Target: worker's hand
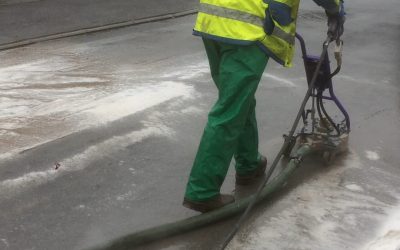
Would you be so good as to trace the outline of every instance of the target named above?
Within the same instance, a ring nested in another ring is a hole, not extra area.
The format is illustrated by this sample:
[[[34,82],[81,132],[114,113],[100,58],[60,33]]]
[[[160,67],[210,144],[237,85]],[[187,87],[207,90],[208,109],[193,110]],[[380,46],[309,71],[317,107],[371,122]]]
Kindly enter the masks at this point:
[[[327,33],[331,40],[332,41],[337,40],[340,38],[344,31],[345,13],[343,3],[341,0],[339,12],[335,13],[330,13],[326,12],[328,19],[328,31]]]

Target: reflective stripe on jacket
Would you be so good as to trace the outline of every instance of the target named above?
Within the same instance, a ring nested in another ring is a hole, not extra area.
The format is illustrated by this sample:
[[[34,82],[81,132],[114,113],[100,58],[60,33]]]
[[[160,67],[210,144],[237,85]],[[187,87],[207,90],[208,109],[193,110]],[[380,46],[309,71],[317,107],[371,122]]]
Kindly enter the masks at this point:
[[[284,66],[291,66],[294,51],[294,47],[296,27],[296,22],[299,5],[299,0],[200,0],[199,10],[194,30],[194,34],[209,38],[236,44],[243,44],[258,43],[265,53]],[[332,4],[338,6],[338,0],[313,0],[325,8],[333,9]]]

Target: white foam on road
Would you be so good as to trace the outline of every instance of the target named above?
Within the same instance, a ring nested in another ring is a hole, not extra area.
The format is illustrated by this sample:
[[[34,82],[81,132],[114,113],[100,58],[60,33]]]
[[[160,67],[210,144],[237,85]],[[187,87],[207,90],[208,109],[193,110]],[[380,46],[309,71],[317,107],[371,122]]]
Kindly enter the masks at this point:
[[[157,62],[141,67],[140,65],[133,67],[129,64],[118,64],[113,67],[102,68],[98,61],[94,61],[83,58],[77,50],[87,51],[86,46],[74,46],[64,48],[55,54],[45,51],[43,56],[19,54],[14,58],[10,57],[8,61],[3,61],[0,67],[0,88],[2,92],[0,96],[0,159],[13,157],[17,152],[36,146],[83,129],[114,121],[147,109],[176,98],[186,99],[192,97],[195,92],[193,87],[185,83],[186,80],[201,76],[208,68],[206,61],[190,63],[180,67]],[[164,78],[169,74],[169,79]]]
[[[358,83],[374,85],[378,84],[378,82],[374,82],[370,80],[363,78],[355,78],[352,76],[341,74],[336,75],[338,76],[334,76],[338,79],[347,80],[345,81],[350,81]]]
[[[282,85],[290,87],[295,87],[296,85],[295,83],[285,78],[280,77],[269,73],[264,73],[263,76],[267,78],[272,80],[280,85]]]
[[[75,98],[69,99],[67,95],[62,99],[57,99],[48,103],[45,103],[34,108],[25,107],[19,115],[14,115],[13,119],[8,119],[0,120],[0,139],[6,139],[11,136],[18,137],[18,135],[9,130],[21,126],[26,126],[24,121],[32,120],[35,117],[49,117],[53,118],[58,114],[67,113],[61,116],[70,120],[74,119],[78,121],[76,125],[65,127],[54,136],[42,135],[38,138],[36,143],[28,142],[25,143],[26,147],[18,147],[15,149],[9,149],[5,154],[4,149],[0,150],[0,160],[12,157],[20,151],[46,142],[71,133],[94,126],[111,122],[150,108],[178,97],[184,100],[192,98],[195,92],[193,87],[180,82],[164,81],[166,82],[144,84],[100,98],[89,95],[85,98]],[[54,127],[48,129],[53,130],[58,128]],[[47,122],[51,125],[51,121]]]
[[[169,136],[169,129],[161,125],[158,127],[148,127],[138,131],[135,131],[125,135],[113,137],[105,141],[89,147],[84,151],[66,159],[59,161],[59,168],[56,170],[54,165],[50,166],[46,169],[41,171],[36,171],[27,173],[19,177],[5,180],[0,182],[0,198],[8,198],[16,195],[22,192],[54,180],[59,177],[67,173],[82,170],[89,166],[91,162],[105,155],[110,155],[110,154],[114,148],[123,148],[133,144],[138,143],[147,138],[153,136]]]
[[[367,159],[371,160],[376,161],[380,159],[380,157],[378,153],[379,152],[368,150],[367,151],[366,149],[365,154],[367,158]]]
[[[200,77],[204,75],[208,75],[211,76],[210,73],[209,65],[206,61],[202,61],[200,62],[187,65],[182,69],[175,69],[161,75],[161,77],[168,78],[175,78],[179,80],[184,80],[196,78]],[[292,81],[286,78],[269,73],[263,73],[263,77],[264,77],[271,80],[279,85],[281,85],[289,87],[296,87],[296,84]],[[202,60],[199,58],[195,58],[200,60]]]
[[[345,185],[346,188],[352,191],[357,191],[361,192],[365,190],[360,186],[356,184],[352,183],[354,184],[349,184]]]
[[[149,84],[148,86],[131,89],[121,92],[91,103],[83,109],[86,113],[91,114],[98,118],[97,121],[107,122],[119,119],[128,115],[139,112],[167,101],[177,97],[184,98],[191,98],[194,89],[190,86],[177,82],[167,81],[159,84]]]
[[[84,100],[80,103],[78,99],[73,103],[69,103],[64,100],[56,100],[57,103],[51,103],[36,109],[36,113],[44,116],[54,114],[65,111],[72,114],[81,116],[80,129],[96,125],[113,121],[150,108],[178,97],[179,103],[194,96],[194,88],[183,83],[170,81],[161,81],[157,83],[150,82],[138,84],[133,88],[127,89],[92,101]],[[56,170],[54,165],[48,166],[46,170],[30,172],[16,178],[4,180],[0,184],[0,197],[11,197],[16,195],[31,188],[48,183],[69,172],[77,171],[85,169],[94,160],[110,154],[116,144],[120,148],[135,143],[139,142],[145,138],[152,136],[170,136],[175,132],[163,125],[164,116],[169,115],[169,112],[156,115],[150,115],[149,119],[142,121],[146,128],[142,130],[133,132],[130,134],[111,138],[101,143],[91,146],[84,151],[67,159],[59,161],[60,167]],[[191,107],[184,108],[182,113],[192,113],[198,111]],[[3,156],[7,158],[14,156],[10,152]],[[158,112],[153,110],[152,114]],[[135,170],[130,170],[133,174]],[[179,112],[174,110],[170,112]],[[65,133],[70,131],[62,131]]]
[[[10,245],[8,241],[6,240],[8,239],[3,238],[1,239],[0,239],[2,243],[3,243],[6,248],[7,249],[8,249]]]
[[[200,57],[198,55],[194,57],[196,58],[194,59],[199,60],[201,61],[196,63],[187,64],[183,67],[179,67],[168,70],[159,77],[166,78],[173,78],[181,80],[186,80],[196,78],[198,78],[204,75],[208,75],[211,76],[210,73],[209,64]]]
[[[400,205],[389,211],[387,219],[386,219],[378,232],[377,237],[367,244],[364,250],[400,250]]]
[[[159,65],[147,65],[145,69],[134,68],[130,65],[119,65],[104,72],[96,68],[91,69],[89,65],[97,63],[85,60],[81,63],[81,58],[73,53],[63,55],[61,50],[61,55],[44,57],[45,59],[17,62],[10,66],[0,67],[0,83],[3,90],[1,98],[0,123],[0,144],[4,140],[19,142],[24,142],[23,148],[17,144],[0,150],[0,160],[6,160],[13,157],[22,150],[33,147],[80,130],[111,122],[173,100],[180,105],[172,112],[179,113],[182,108],[181,114],[191,114],[201,111],[193,107],[181,108],[182,102],[195,96],[196,92],[192,86],[185,83],[186,80],[202,76],[209,69],[206,61],[187,64],[183,67],[172,66],[167,69],[165,64]],[[153,111],[143,123],[145,129],[126,135],[114,137],[103,142],[89,147],[82,152],[65,159],[59,159],[60,167],[56,170],[54,165],[42,166],[41,170],[22,174],[18,177],[0,181],[0,197],[11,197],[29,189],[51,182],[69,172],[84,170],[94,160],[110,154],[115,145],[119,148],[138,142],[150,136],[169,136],[175,132],[164,125],[164,117],[169,111],[162,114]],[[20,129],[30,129],[26,134],[19,134]],[[129,70],[120,73],[119,69],[129,68]],[[41,123],[31,123],[40,118]],[[104,87],[104,82],[111,84]],[[61,126],[65,121],[67,125]]]
[[[23,63],[17,63],[11,66],[0,67],[0,88],[4,90],[11,89],[16,87],[29,86],[37,83],[50,85],[54,83],[58,84],[75,82],[84,83],[90,83],[104,81],[100,78],[81,75],[82,76],[66,75],[64,73],[74,73],[74,69],[80,67],[79,62],[77,62],[72,58],[65,56],[49,56],[45,59],[27,61],[25,57]]]
[[[229,250],[249,249],[253,250],[274,249],[296,249],[300,250],[317,249],[337,250],[346,249],[357,249],[369,237],[359,232],[366,221],[378,221],[382,219],[388,205],[369,195],[360,187],[354,183],[344,184],[342,177],[348,169],[360,169],[362,165],[359,157],[354,154],[350,154],[342,166],[331,166],[331,170],[317,175],[298,186],[282,199],[275,202],[262,215],[258,216],[256,221],[250,225],[248,229],[244,227],[242,231],[246,232],[246,236],[237,235],[229,246]]]

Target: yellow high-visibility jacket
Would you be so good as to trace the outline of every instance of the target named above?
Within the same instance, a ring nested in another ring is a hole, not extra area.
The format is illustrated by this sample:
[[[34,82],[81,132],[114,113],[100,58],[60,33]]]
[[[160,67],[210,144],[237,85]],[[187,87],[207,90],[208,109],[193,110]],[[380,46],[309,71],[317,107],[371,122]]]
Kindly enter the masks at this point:
[[[193,34],[202,36],[206,38],[213,39],[229,43],[243,45],[255,43],[259,44],[261,49],[272,58],[279,63],[285,66],[291,66],[294,51],[294,47],[296,27],[296,22],[300,0],[200,0],[199,10]],[[334,13],[339,10],[339,0],[314,0],[317,4],[322,6],[329,12]]]

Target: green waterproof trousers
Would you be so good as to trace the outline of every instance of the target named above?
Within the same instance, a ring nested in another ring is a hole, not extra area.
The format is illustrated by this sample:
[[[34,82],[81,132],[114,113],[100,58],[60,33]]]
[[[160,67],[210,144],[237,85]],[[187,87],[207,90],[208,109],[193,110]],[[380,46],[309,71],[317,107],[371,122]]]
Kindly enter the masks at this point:
[[[255,93],[269,58],[257,45],[234,45],[203,38],[204,44],[209,61],[212,77],[219,92],[218,99],[209,114],[208,119],[189,178],[185,195],[187,199],[194,201],[203,201],[219,195],[221,186],[226,176],[231,160],[234,155],[236,172],[242,175],[253,171],[257,166],[259,158],[258,147],[258,134],[255,110],[256,103]]]

